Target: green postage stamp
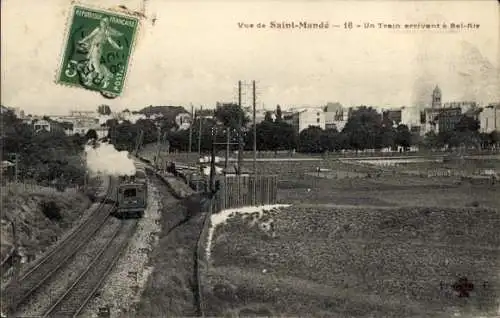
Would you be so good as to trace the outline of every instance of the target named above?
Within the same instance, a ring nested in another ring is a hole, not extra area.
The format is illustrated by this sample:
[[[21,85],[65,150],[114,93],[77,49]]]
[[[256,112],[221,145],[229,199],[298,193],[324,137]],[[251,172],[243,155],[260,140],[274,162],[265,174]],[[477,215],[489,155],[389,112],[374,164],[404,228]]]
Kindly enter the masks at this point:
[[[128,66],[139,23],[137,18],[103,10],[91,9],[75,5],[73,9],[61,64],[56,81],[60,84],[64,84],[101,92],[105,97],[117,97],[122,93]]]

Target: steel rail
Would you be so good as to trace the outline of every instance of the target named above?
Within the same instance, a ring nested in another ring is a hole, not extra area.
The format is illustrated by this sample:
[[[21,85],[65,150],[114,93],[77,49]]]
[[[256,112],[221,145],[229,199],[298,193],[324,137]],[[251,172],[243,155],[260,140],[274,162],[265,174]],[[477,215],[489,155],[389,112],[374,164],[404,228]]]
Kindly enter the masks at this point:
[[[78,316],[88,303],[97,290],[100,288],[104,281],[129,242],[130,235],[134,232],[138,222],[137,220],[127,220],[122,223],[113,236],[100,251],[93,260],[61,297],[58,298],[45,313],[42,317],[74,317]]]
[[[9,311],[13,311],[38,289],[63,266],[67,263],[70,258],[85,244],[89,241],[92,236],[96,233],[109,217],[109,213],[102,213],[107,206],[106,201],[112,197],[114,193],[115,183],[114,179],[110,177],[110,182],[104,199],[95,210],[91,213],[90,217],[79,225],[62,241],[58,245],[31,268],[19,279],[18,286],[8,286],[4,292],[11,295],[9,300],[8,307]],[[114,206],[108,207],[110,212]]]

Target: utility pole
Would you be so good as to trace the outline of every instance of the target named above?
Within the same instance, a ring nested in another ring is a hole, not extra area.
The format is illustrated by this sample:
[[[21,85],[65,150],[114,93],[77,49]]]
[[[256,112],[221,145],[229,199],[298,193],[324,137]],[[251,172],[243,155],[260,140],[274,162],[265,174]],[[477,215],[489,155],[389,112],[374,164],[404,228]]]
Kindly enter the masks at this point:
[[[14,263],[13,265],[14,269],[13,274],[13,278],[14,286],[15,286],[18,291],[20,287],[19,280],[22,261],[22,258],[19,252],[19,248],[18,241],[16,226],[14,221],[11,222],[13,239],[14,257]]]
[[[230,136],[231,134],[230,127],[228,127],[226,128],[227,134],[226,152],[225,161],[225,170],[227,174],[228,164],[228,160],[230,152]]]
[[[253,89],[253,148],[254,156],[253,165],[254,175],[258,174],[257,173],[256,166],[257,150],[257,146],[256,137],[257,137],[256,130],[256,84],[254,79],[252,83]]]
[[[139,135],[137,137],[135,150],[134,154],[137,158],[138,154],[138,153],[143,141],[143,134],[144,134],[143,130],[140,130]]]
[[[201,141],[202,131],[203,117],[201,116],[202,112],[202,106],[200,106],[200,111],[198,117],[199,117],[198,121],[199,121],[198,141],[198,157],[201,157]]]
[[[239,81],[238,82],[238,103],[240,114],[239,112],[238,133],[239,142],[238,155],[238,167],[237,171],[238,175],[240,175],[242,170],[242,166],[243,146],[242,125],[243,127],[243,117],[244,115],[242,111],[241,99],[242,91],[242,84],[241,80]]]
[[[253,150],[254,154],[253,165],[254,178],[253,185],[253,205],[256,205],[257,193],[256,195],[257,189],[256,185],[257,179],[257,173],[256,162],[257,150],[256,135],[257,137],[256,130],[256,86],[255,81],[254,79],[252,83],[253,93]]]
[[[194,121],[194,109],[192,103],[191,105],[191,122],[189,130],[189,147],[187,155],[187,161],[189,161],[189,156],[191,152],[192,148],[192,128]]]
[[[209,183],[209,187],[211,193],[212,192],[216,189],[214,189],[215,169],[215,144],[216,127],[213,127],[211,137],[212,135],[211,146],[211,158]]]
[[[17,185],[18,181],[18,153],[15,153],[15,182]]]
[[[155,167],[158,168],[158,161],[160,152],[160,148],[161,142],[160,143],[161,133],[161,129],[160,124],[157,124],[157,145],[156,154],[154,158],[155,159],[154,162]]]

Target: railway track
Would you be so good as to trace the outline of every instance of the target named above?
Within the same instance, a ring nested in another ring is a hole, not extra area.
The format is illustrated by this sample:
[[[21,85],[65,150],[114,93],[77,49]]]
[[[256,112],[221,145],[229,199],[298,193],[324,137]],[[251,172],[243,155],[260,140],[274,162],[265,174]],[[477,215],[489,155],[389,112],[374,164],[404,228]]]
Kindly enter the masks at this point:
[[[101,226],[108,219],[109,215],[115,205],[105,203],[114,196],[116,189],[116,180],[111,178],[105,197],[101,204],[93,211],[91,215],[74,230],[60,243],[52,250],[33,266],[20,276],[17,282],[12,282],[4,289],[3,294],[7,296],[2,298],[2,306],[11,314],[63,266],[72,258],[79,249],[89,241],[93,234],[97,232]]]
[[[79,276],[66,292],[55,301],[45,313],[43,317],[76,317],[84,308],[94,294],[100,287],[121,254],[135,230],[138,223],[138,220],[123,220],[105,246],[102,247],[98,254],[83,272]]]

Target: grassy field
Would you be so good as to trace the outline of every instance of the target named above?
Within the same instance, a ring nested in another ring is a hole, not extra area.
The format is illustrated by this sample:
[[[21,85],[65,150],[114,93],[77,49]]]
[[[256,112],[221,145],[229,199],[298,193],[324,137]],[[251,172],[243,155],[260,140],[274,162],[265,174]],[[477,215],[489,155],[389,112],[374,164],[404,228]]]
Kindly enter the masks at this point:
[[[451,315],[456,311],[477,315],[495,312],[498,307],[498,294],[493,288],[500,288],[498,273],[500,269],[499,256],[500,236],[496,234],[500,223],[496,210],[465,208],[460,209],[446,208],[437,209],[400,207],[389,208],[294,206],[269,213],[268,218],[274,219],[274,234],[270,235],[242,217],[232,219],[215,233],[213,255],[213,266],[209,274],[213,289],[205,301],[209,304],[207,315],[221,315],[257,312],[263,314],[367,317],[371,315],[378,317],[406,317]],[[469,298],[457,298],[450,286],[460,276],[465,276],[477,286]]]
[[[179,201],[169,194],[169,190],[165,184],[156,179],[155,184],[162,194],[161,209],[162,216],[161,221],[162,230],[159,235],[159,245],[152,253],[150,261],[154,268],[139,302],[136,312],[138,317],[185,317],[197,315],[197,304],[194,271],[194,251],[204,220],[204,214],[200,214],[200,196],[196,195]],[[187,216],[192,216],[187,222],[183,223]]]
[[[377,175],[377,168],[354,166],[333,161],[322,161],[322,167],[335,171],[335,179],[314,172],[318,162],[269,162],[258,166],[265,173],[279,173],[279,202],[293,204],[288,208],[268,212],[264,219],[273,219],[274,232],[264,231],[255,223],[242,217],[233,218],[215,230],[212,253],[212,265],[207,273],[211,288],[204,297],[208,306],[206,316],[261,315],[347,317],[450,317],[459,311],[462,317],[498,316],[500,293],[500,244],[499,185],[471,185],[454,177],[436,178],[425,178],[385,172]],[[474,288],[469,297],[458,297],[451,286],[462,275],[474,283]],[[479,165],[497,167],[495,162],[484,162]]]

